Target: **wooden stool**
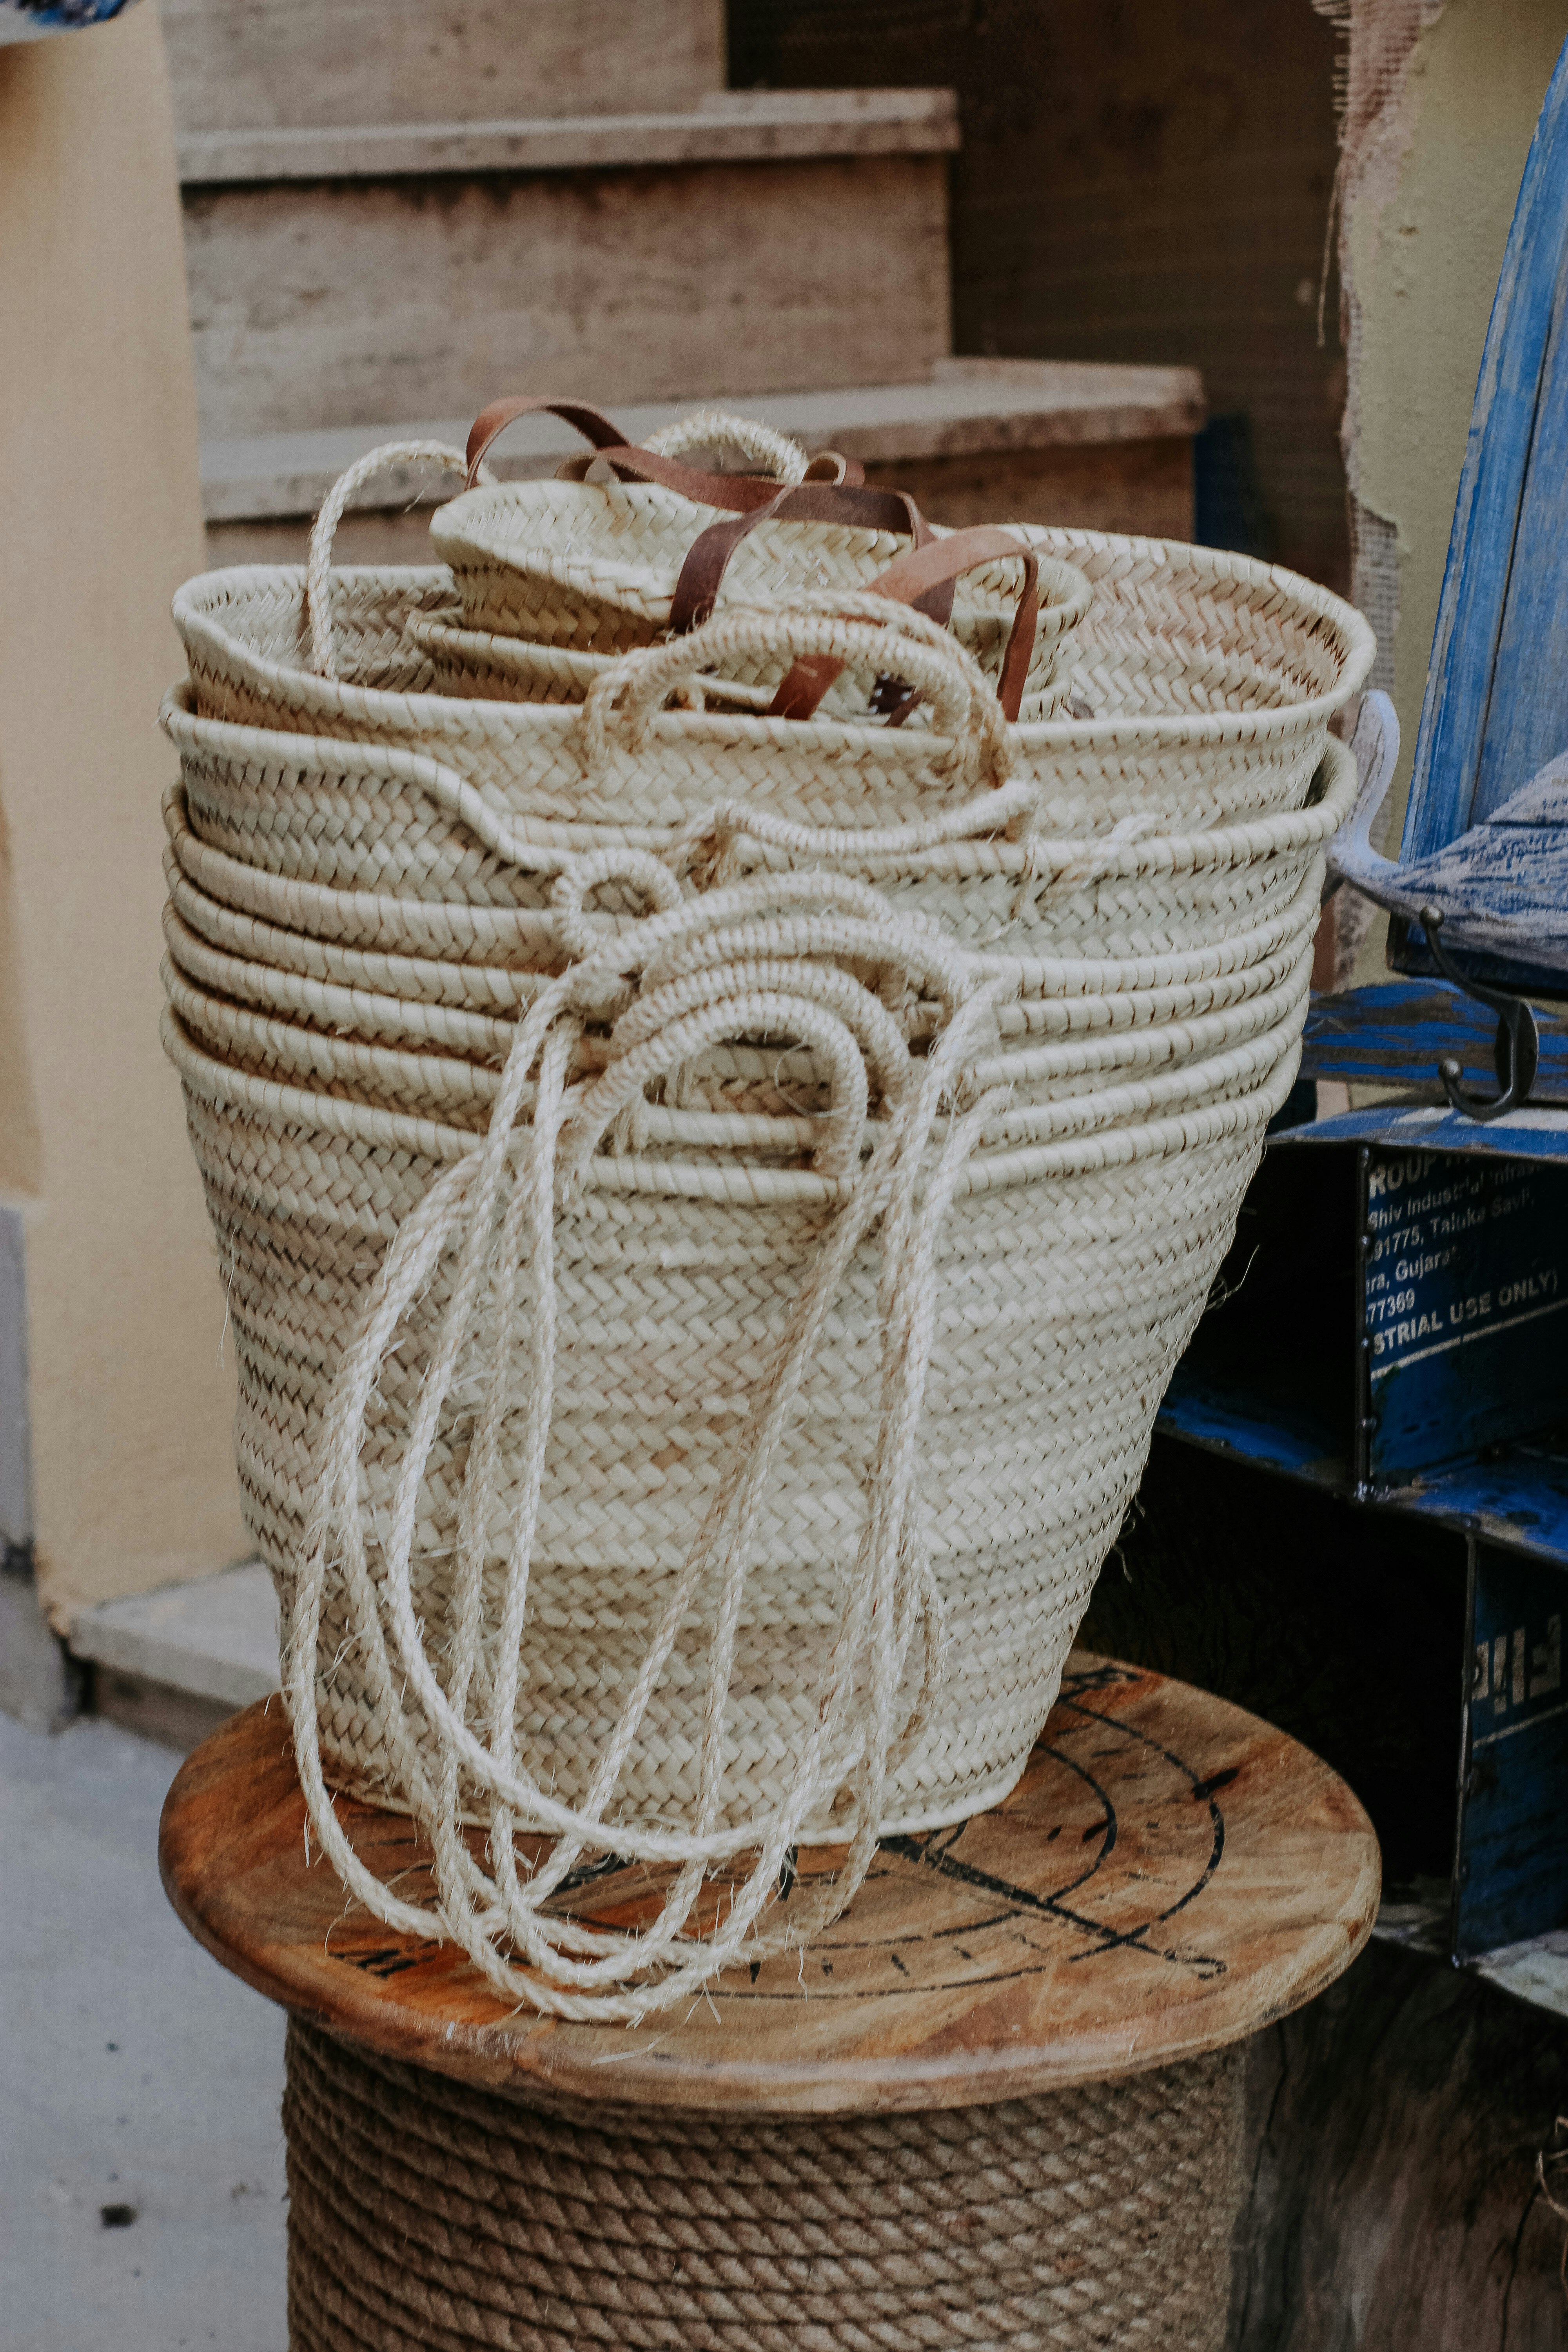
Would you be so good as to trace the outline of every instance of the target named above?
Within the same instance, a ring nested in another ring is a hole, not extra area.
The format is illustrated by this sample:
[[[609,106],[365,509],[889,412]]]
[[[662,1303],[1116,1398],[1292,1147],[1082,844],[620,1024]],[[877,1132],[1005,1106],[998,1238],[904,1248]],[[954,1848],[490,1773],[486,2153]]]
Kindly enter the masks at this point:
[[[1380,1891],[1377,1842],[1357,1799],[1318,1758],[1250,1716],[1181,1684],[1078,1652],[1026,1774],[1005,1804],[959,1827],[887,1842],[850,1911],[805,1953],[729,1973],[688,2013],[661,2013],[637,2029],[575,2026],[505,2010],[455,1948],[401,1938],[346,1905],[331,1869],[309,1854],[289,1732],[277,1703],[250,1707],[190,1757],[170,1790],[160,1836],[163,1881],[181,1918],[222,1963],[291,2011],[284,2115],[289,2141],[290,2331],[293,2352],[557,2352],[587,2345],[750,2352],[942,2352],[1110,2346],[1216,2352],[1226,2331],[1231,2238],[1240,2203],[1241,2042],[1333,1980],[1368,1936]],[[426,1868],[407,1821],[339,1801],[355,1845],[408,1892]],[[640,1870],[611,1868],[572,1898],[594,1917],[632,1919],[649,1893]],[[803,1853],[803,1876],[834,1858]]]

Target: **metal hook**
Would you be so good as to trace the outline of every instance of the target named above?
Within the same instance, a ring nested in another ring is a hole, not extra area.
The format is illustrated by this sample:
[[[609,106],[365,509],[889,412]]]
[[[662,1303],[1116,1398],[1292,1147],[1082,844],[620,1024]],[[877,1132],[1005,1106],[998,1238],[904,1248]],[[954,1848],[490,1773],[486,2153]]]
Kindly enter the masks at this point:
[[[1421,919],[1431,952],[1440,972],[1461,992],[1500,1015],[1494,1045],[1494,1063],[1501,1092],[1490,1100],[1472,1094],[1461,1083],[1462,1065],[1458,1055],[1446,1055],[1438,1066],[1438,1076],[1451,1107],[1477,1121],[1489,1121],[1525,1105],[1537,1073],[1540,1048],[1539,1031],[1532,1007],[1521,998],[1491,990],[1462,974],[1451,961],[1438,937],[1444,919],[1442,908],[1430,904],[1422,909]]]

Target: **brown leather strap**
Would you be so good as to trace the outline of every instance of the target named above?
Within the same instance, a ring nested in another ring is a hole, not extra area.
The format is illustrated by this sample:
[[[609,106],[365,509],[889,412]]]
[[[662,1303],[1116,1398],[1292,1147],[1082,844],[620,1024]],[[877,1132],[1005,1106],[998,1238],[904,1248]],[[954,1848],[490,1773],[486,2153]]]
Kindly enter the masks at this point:
[[[571,425],[597,449],[622,446],[625,434],[598,410],[578,400],[550,395],[533,396],[506,396],[488,405],[475,420],[467,441],[468,488],[475,486],[479,467],[491,446],[510,424],[524,414],[546,412]]]
[[[930,527],[909,494],[834,480],[818,479],[779,489],[766,506],[736,514],[704,530],[689,546],[672,595],[669,626],[671,635],[681,635],[706,621],[712,614],[729,562],[742,539],[762,520],[816,521],[859,526],[911,535],[917,547],[932,539]],[[952,586],[947,592],[951,610]]]
[[[611,464],[621,479],[639,478],[658,482],[696,501],[732,510],[763,507],[777,496],[780,486],[773,477],[699,471],[626,443],[623,431],[594,406],[569,397],[512,395],[490,404],[476,419],[467,442],[468,488],[475,487],[480,464],[498,437],[516,419],[530,413],[548,413],[569,424],[593,446],[581,458],[569,459],[557,470],[564,478],[580,478],[599,457]]]
[[[1026,576],[1004,656],[998,697],[1009,723],[1016,722],[1034,646],[1038,613],[1038,562],[1034,551],[1003,528],[978,525],[917,546],[871,583],[864,593],[889,597],[930,613],[935,593],[945,589],[951,604],[952,585],[963,572],[1003,557],[1022,560]],[[845,665],[826,656],[809,656],[798,660],[781,684],[766,715],[794,719],[809,719]],[[889,723],[898,724],[917,698],[906,696]]]
[[[769,504],[782,487],[775,477],[738,473],[697,471],[647,449],[622,444],[567,459],[557,468],[557,478],[581,480],[598,458],[609,463],[621,481],[640,480],[658,482],[693,501],[733,511],[757,509]]]
[[[826,450],[816,454],[808,462],[803,478],[806,482],[822,481],[856,487],[863,486],[865,479],[864,467],[859,461],[847,457],[836,451]]]

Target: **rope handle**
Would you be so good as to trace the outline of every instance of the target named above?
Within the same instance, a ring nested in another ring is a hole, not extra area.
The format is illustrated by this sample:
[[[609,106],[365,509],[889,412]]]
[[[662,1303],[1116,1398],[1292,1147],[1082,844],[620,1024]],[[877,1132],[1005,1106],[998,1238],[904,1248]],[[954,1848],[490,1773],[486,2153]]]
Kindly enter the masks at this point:
[[[354,462],[337,480],[314,520],[309,543],[306,597],[311,643],[311,667],[320,677],[337,679],[335,636],[331,614],[331,558],[336,531],[352,499],[366,481],[400,465],[427,465],[461,474],[469,470],[466,455],[453,446],[432,439],[383,444]]]
[[[570,425],[592,445],[587,455],[566,460],[558,470],[559,478],[580,479],[598,458],[610,463],[620,478],[654,481],[697,503],[728,509],[765,506],[779,493],[778,475],[727,474],[698,470],[683,466],[654,446],[637,447],[602,412],[581,401],[550,395],[509,395],[491,404],[480,413],[470,430],[467,448],[468,488],[478,483],[484,457],[502,433],[523,415],[546,413]],[[798,465],[803,478],[805,465],[795,445],[768,428],[745,420],[710,415],[706,419],[708,438],[721,436],[778,464]]]
[[[668,458],[680,458],[689,448],[726,446],[738,449],[752,461],[754,470],[788,486],[808,479],[840,480],[851,478],[843,470],[851,463],[832,451],[806,460],[797,442],[770,425],[713,405],[677,418],[646,436],[642,449]],[[863,480],[863,468],[854,467],[853,479]]]
[[[920,1421],[935,1326],[935,1251],[948,1208],[997,1098],[988,1094],[959,1109],[977,1053],[994,1034],[995,982],[969,987],[924,1058],[905,1067],[902,1093],[862,1167],[852,1112],[886,1008],[836,961],[832,937],[802,941],[795,974],[777,973],[765,919],[752,953],[632,998],[615,1024],[625,1051],[584,1090],[568,1083],[585,1010],[612,975],[639,970],[739,914],[764,916],[767,901],[832,887],[827,877],[782,877],[656,912],[552,981],[520,1024],[484,1139],[436,1181],[397,1232],[336,1370],[317,1436],[286,1670],[298,1764],[315,1832],[345,1885],[380,1917],[405,1923],[410,1907],[369,1871],[342,1831],[322,1777],[316,1682],[327,1582],[343,1586],[373,1688],[385,1696],[393,1775],[434,1848],[440,1923],[500,1991],[559,2016],[629,2019],[689,1997],[737,1954],[798,1941],[843,1908],[869,1869],[887,1786],[941,1675],[941,1605],[921,1520],[915,1470]],[[658,1621],[586,1789],[574,1806],[533,1780],[516,1752],[516,1713],[526,1654],[529,1580],[557,1396],[556,1222],[574,1181],[645,1079],[648,1051],[666,1060],[723,1032],[774,1021],[773,998],[800,1034],[832,1037],[847,1092],[825,1151],[854,1150],[852,1178],[810,1257],[686,1562],[661,1596]],[[721,1822],[726,1742],[743,1592],[774,1454],[857,1250],[879,1224],[879,1326],[883,1343],[866,1516],[809,1733],[773,1805],[744,1823]],[[695,1819],[677,1829],[627,1821],[616,1792],[660,1676],[701,1590],[714,1592]],[[458,1602],[437,1666],[414,1597],[420,1484],[458,1374],[479,1400],[458,1517]],[[361,1506],[360,1446],[387,1352],[443,1260],[450,1268],[448,1296],[411,1412],[373,1578]],[[655,1919],[641,1928],[597,1926],[546,1908],[583,1855],[607,1852],[680,1865]],[[837,1791],[845,1802],[847,1864],[774,1929],[763,1926],[791,1847]],[[891,960],[921,966],[945,943],[861,887],[853,896]],[[514,1478],[502,1471],[499,1433],[517,1409],[513,1360],[525,1266],[531,1360]],[[688,1927],[710,1867],[751,1849],[709,1934]],[[529,1879],[519,1875],[513,1835],[521,1820],[556,1832],[558,1843]],[[484,1638],[484,1564],[499,1542],[506,1565],[495,1641]],[[457,1819],[460,1788],[489,1814],[484,1859],[466,1844]],[[436,1736],[433,1752],[410,1734],[406,1692]],[[606,871],[597,857],[561,885],[569,898]],[[855,991],[864,1002],[853,1025],[842,1016]],[[517,1124],[531,1084],[532,1116]]]
[[[796,670],[815,662],[825,673],[825,685],[849,665],[907,680],[931,702],[935,730],[955,740],[963,770],[977,768],[999,780],[1006,759],[1005,712],[976,663],[949,635],[923,614],[895,607],[878,611],[869,588],[859,598],[830,593],[784,605],[728,605],[697,630],[653,647],[636,648],[611,665],[590,687],[582,705],[583,740],[589,771],[594,773],[607,761],[612,714],[626,749],[636,751],[669,694],[690,685],[700,673],[771,656],[794,662]],[[765,717],[777,716],[777,697]]]
[[[1023,583],[1004,656],[997,699],[1009,725],[1017,721],[1036,636],[1038,616],[1039,560],[1034,550],[1001,527],[975,526],[917,546],[867,585],[866,593],[901,603],[930,614],[933,598],[946,591],[950,611],[952,583],[966,571],[1000,559],[1018,559],[1023,563]],[[809,719],[845,665],[831,656],[814,655],[797,661],[776,692],[769,715],[795,719]],[[914,699],[910,696],[889,714],[889,724],[900,724]]]

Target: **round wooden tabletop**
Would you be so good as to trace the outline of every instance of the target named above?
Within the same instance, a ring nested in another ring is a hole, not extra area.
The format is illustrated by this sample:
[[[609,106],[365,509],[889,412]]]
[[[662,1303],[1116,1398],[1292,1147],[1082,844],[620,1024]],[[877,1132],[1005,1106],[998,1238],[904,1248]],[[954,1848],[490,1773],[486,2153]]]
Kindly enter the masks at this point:
[[[943,2107],[1016,2097],[1160,2066],[1241,2038],[1309,2000],[1344,1969],[1369,1935],[1380,1892],[1379,1852],[1370,1822],[1350,1789],[1317,1757],[1264,1722],[1184,1684],[1078,1652],[1023,1780],[1004,1804],[957,1827],[886,1841],[850,1910],[804,1953],[726,1973],[687,2014],[658,2013],[639,2028],[574,2026],[505,2007],[456,1948],[398,1937],[346,1900],[332,1870],[308,1844],[289,1730],[277,1700],[250,1706],[195,1751],[175,1778],[162,1817],[161,1865],[170,1900],[192,1933],[226,1966],[272,2000],[367,2045],[482,2085],[547,2098],[773,2115]],[[407,1820],[340,1800],[340,1814],[362,1854],[412,1898],[428,1865]],[[646,1874],[633,1866],[603,1874],[572,1898],[584,1916],[630,1921],[653,1896]],[[830,1849],[800,1854],[803,1877],[835,1862]]]

